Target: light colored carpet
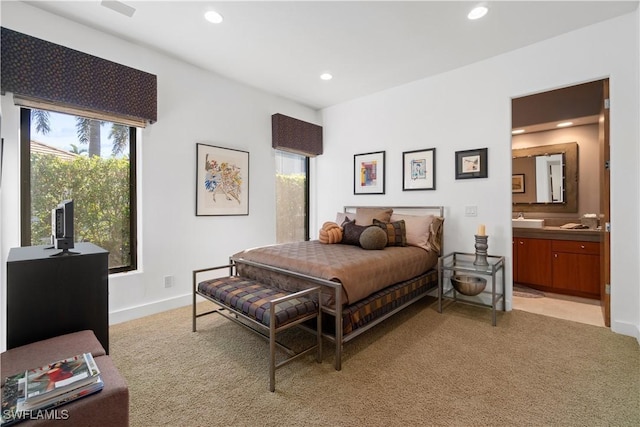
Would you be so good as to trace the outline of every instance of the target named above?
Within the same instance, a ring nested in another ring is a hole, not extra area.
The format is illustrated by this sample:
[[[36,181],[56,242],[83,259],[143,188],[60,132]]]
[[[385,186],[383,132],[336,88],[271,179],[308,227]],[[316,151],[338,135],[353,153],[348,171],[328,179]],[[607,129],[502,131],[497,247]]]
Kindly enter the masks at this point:
[[[333,344],[326,343],[323,363],[316,364],[311,354],[276,371],[276,393],[268,392],[267,342],[217,314],[198,319],[198,333],[191,332],[191,307],[186,307],[112,326],[110,330],[111,357],[129,383],[131,426],[456,426],[640,426],[640,350],[636,339],[615,334],[608,329],[517,311],[498,313],[498,326],[491,327],[490,310],[458,303],[448,305],[440,315],[431,299],[417,303],[345,345],[342,372],[333,370]]]

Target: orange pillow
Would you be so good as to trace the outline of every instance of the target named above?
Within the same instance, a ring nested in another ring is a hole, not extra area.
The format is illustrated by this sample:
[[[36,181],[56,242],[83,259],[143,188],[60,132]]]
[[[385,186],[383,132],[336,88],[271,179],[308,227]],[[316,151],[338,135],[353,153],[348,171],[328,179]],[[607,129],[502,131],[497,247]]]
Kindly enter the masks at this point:
[[[340,243],[342,239],[343,234],[343,230],[337,223],[328,221],[329,222],[325,222],[319,232],[319,240],[321,243],[328,244]]]

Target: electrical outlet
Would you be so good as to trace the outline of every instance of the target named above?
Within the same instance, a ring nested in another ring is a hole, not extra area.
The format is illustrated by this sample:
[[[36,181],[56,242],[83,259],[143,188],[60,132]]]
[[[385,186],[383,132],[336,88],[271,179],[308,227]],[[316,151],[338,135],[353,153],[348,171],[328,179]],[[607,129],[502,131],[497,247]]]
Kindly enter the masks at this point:
[[[165,276],[164,279],[164,286],[165,288],[169,288],[173,286],[174,284],[174,276]]]
[[[477,206],[466,206],[465,209],[465,216],[470,217],[476,217],[477,215]]]

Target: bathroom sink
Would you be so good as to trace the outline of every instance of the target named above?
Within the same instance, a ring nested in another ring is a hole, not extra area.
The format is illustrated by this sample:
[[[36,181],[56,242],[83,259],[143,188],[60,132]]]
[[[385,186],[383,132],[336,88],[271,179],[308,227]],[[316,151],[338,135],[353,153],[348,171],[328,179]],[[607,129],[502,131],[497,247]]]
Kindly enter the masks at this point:
[[[518,228],[543,228],[544,226],[544,219],[530,219],[521,218],[517,219],[512,219],[512,226]]]

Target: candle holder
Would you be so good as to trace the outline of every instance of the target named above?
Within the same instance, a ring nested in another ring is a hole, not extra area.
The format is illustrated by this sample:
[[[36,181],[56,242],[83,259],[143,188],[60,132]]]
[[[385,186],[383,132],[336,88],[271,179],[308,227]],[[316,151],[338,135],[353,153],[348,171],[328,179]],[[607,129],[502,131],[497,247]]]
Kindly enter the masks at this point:
[[[487,241],[489,236],[483,235],[475,235],[475,259],[473,264],[477,266],[488,266],[489,264],[487,260],[487,253],[488,245]]]

